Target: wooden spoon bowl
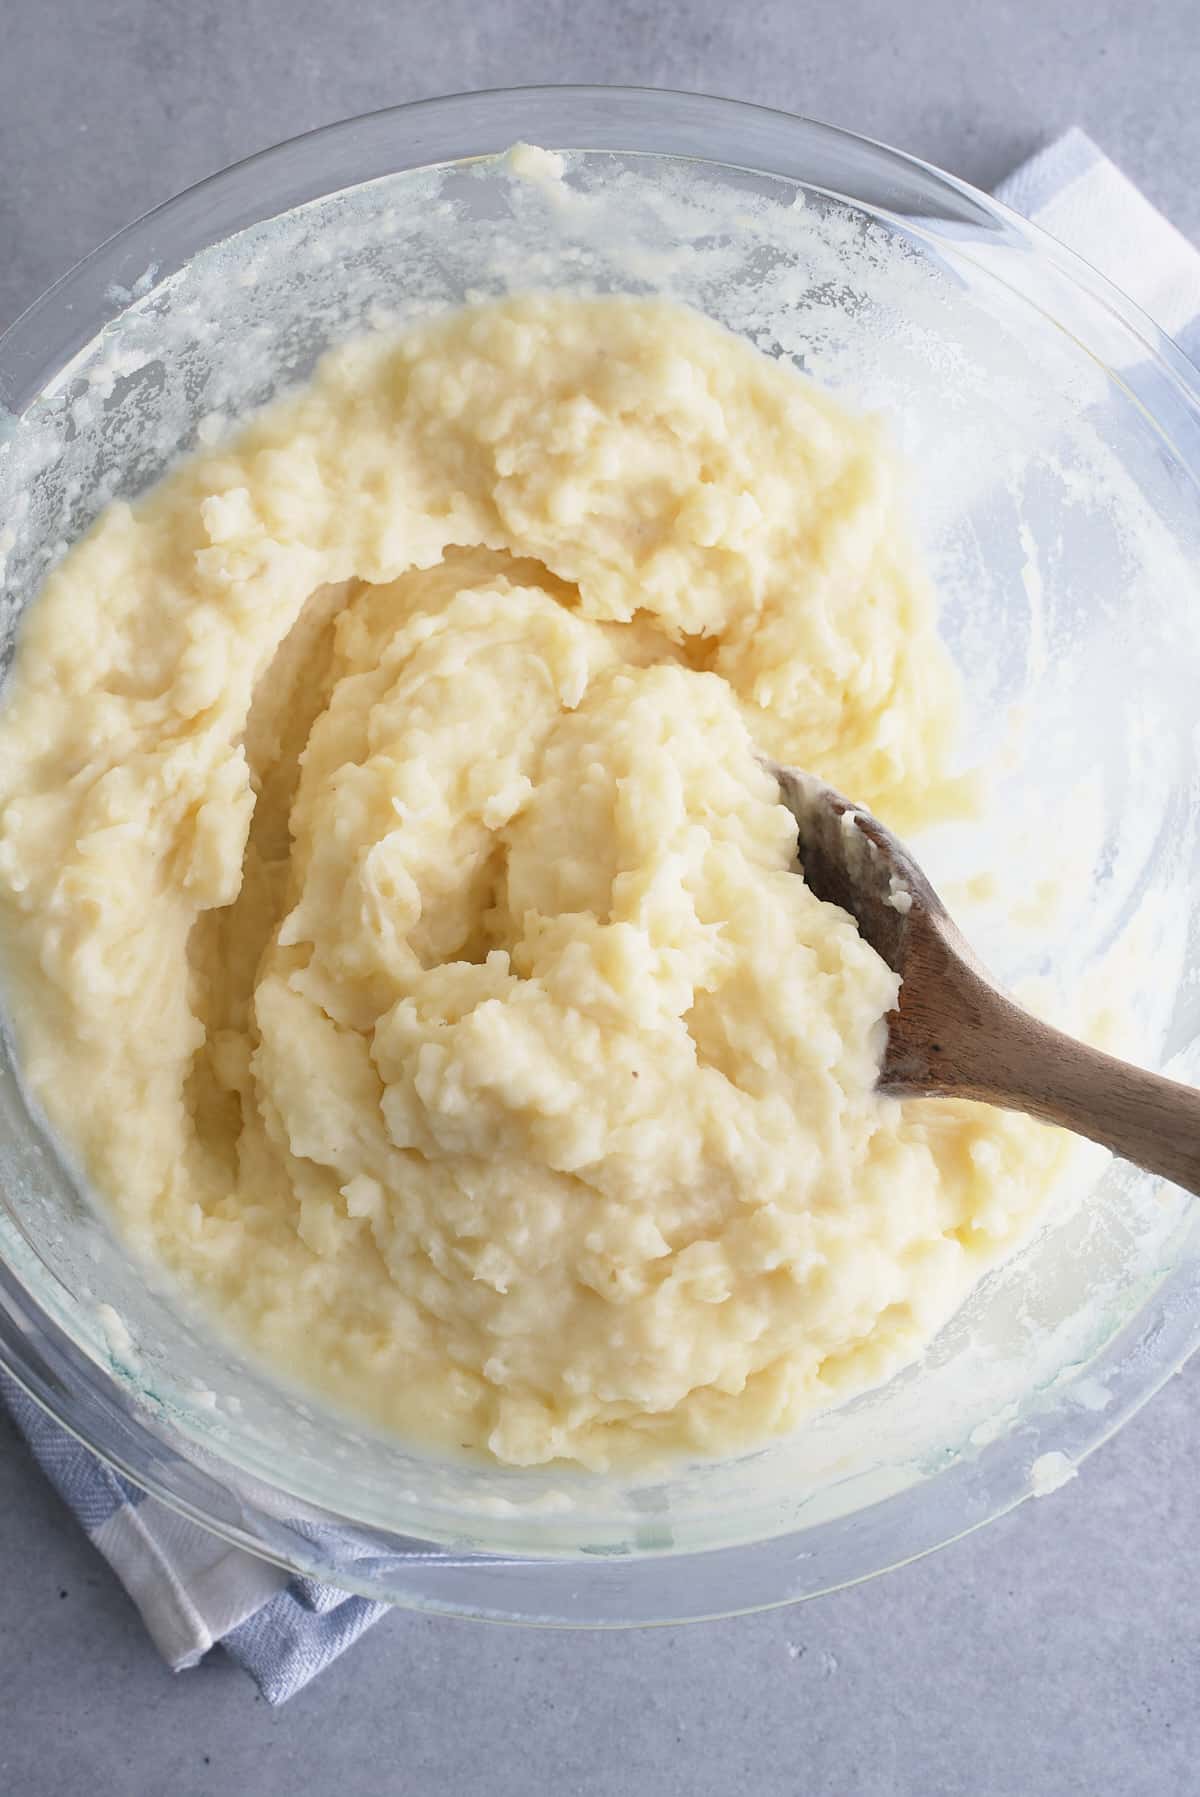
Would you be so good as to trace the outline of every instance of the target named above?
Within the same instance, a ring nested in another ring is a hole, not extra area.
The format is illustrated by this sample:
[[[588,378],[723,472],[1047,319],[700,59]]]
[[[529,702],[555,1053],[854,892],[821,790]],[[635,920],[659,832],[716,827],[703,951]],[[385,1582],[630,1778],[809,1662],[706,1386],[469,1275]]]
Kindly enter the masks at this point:
[[[841,906],[855,918],[862,936],[901,978],[898,1006],[888,1017],[888,1038],[879,1081],[880,1089],[898,1097],[952,1095],[1017,1110],[1087,1137],[1137,1166],[1200,1194],[1200,1092],[1094,1049],[1034,1018],[999,989],[974,955],[923,872],[900,841],[871,815],[810,774],[769,764],[797,824],[799,861],[805,880],[816,896]]]

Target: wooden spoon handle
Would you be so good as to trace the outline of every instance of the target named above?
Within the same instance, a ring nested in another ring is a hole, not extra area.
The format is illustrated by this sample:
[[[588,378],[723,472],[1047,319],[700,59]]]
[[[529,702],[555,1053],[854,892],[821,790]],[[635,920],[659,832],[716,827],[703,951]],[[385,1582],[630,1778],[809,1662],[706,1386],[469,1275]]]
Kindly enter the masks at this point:
[[[995,1069],[991,1090],[978,1095],[1006,1108],[1015,1108],[1088,1137],[1121,1157],[1196,1194],[1200,1194],[1200,1091],[1137,1067],[1079,1043],[1020,1011],[1021,1029],[1014,1021],[1009,1041],[1019,1052],[1018,1064]]]
[[[938,1091],[1018,1110],[1087,1137],[1151,1173],[1200,1195],[1200,1092],[1091,1048],[1033,1017],[992,985],[980,968],[959,958],[957,941],[942,937],[937,946],[945,985],[939,1010],[926,1012],[919,995],[907,1008],[902,987],[903,1041],[885,1063],[882,1086],[898,1093]]]

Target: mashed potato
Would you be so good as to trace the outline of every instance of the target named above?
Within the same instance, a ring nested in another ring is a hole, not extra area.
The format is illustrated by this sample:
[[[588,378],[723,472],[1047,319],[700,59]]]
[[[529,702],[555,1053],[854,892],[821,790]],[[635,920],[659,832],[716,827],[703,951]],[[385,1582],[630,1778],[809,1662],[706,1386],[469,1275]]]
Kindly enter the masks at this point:
[[[664,1450],[719,1453],[759,1440],[913,1357],[988,1263],[1024,1232],[1056,1170],[1058,1139],[1024,1120],[954,1102],[896,1103],[873,1091],[896,979],[841,911],[816,899],[795,871],[795,829],[755,751],[815,770],[904,830],[953,808],[961,797],[947,773],[957,694],[879,429],[694,313],[650,300],[529,297],[468,309],[392,339],[352,343],[224,448],[192,458],[136,508],[116,504],[63,562],[27,620],[0,724],[0,883],[11,1002],[29,1084],[128,1236],[273,1366],[387,1427],[528,1464],[563,1457],[596,1466]]]

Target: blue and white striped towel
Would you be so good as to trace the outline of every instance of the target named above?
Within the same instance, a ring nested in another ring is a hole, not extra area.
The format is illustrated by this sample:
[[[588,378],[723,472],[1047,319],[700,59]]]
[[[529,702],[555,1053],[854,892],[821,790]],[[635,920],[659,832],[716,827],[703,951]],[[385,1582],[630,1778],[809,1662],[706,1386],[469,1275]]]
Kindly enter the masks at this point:
[[[6,1374],[0,1370],[0,1406],[6,1406],[41,1467],[132,1597],[159,1651],[174,1671],[191,1668],[217,1643],[251,1675],[270,1703],[281,1703],[305,1685],[387,1610],[388,1606],[295,1577],[210,1533],[129,1482],[66,1432]]]
[[[38,1461],[129,1592],[166,1661],[176,1670],[194,1666],[216,1642],[250,1673],[269,1702],[282,1703],[331,1662],[385,1611],[386,1606],[295,1578],[222,1541],[135,1488],[68,1435],[13,1383],[0,1373],[0,1394]],[[998,197],[1055,235],[1104,273],[1200,362],[1200,253],[1164,219],[1080,129],[1074,129],[1016,171],[998,190]]]

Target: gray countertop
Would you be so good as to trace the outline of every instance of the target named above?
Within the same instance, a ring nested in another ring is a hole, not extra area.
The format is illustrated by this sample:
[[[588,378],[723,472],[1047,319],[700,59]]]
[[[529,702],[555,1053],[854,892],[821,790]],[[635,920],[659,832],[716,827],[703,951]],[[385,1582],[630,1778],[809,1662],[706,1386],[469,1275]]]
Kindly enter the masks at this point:
[[[1200,1734],[1200,1560],[1194,1546],[1200,1431],[1195,1370],[1176,1380],[1066,1488],[919,1563],[853,1590],[763,1616],[632,1634],[543,1633],[391,1615],[293,1703],[273,1712],[220,1654],[178,1678],[163,1669],[130,1603],[0,1418],[0,1789],[17,1797],[191,1797],[191,1793],[512,1794],[864,1797],[1169,1797],[1196,1789]],[[1192,0],[910,0],[907,9],[864,0],[762,0],[748,9],[706,0],[623,0],[590,9],[554,0],[344,0],[56,0],[14,0],[4,17],[0,86],[0,325],[111,230],[183,186],[256,148],[341,116],[440,91],[542,81],[632,82],[712,90],[820,116],[898,144],[987,187],[1067,124],[1081,122],[1185,232],[1200,240],[1200,28]]]

